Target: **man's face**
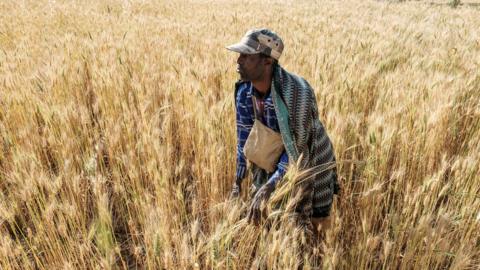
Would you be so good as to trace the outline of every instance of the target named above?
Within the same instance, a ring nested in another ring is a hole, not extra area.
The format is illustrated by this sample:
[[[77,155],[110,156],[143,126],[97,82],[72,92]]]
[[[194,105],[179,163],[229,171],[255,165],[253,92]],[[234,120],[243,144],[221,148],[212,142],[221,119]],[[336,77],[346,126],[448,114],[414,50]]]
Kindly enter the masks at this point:
[[[263,78],[265,71],[265,64],[264,62],[265,58],[263,58],[258,54],[246,54],[240,53],[240,54],[237,60],[237,71],[240,75],[241,79],[245,81],[255,81]]]

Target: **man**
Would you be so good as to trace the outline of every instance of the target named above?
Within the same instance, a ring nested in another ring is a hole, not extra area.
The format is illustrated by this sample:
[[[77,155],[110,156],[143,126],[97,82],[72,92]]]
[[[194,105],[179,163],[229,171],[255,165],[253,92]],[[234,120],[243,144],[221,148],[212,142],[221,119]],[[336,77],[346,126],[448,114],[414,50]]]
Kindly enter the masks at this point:
[[[237,60],[237,70],[241,78],[235,85],[235,98],[237,133],[237,161],[236,175],[231,195],[236,198],[241,192],[241,184],[246,175],[247,167],[244,151],[244,147],[253,125],[255,116],[267,127],[280,133],[285,149],[279,157],[275,171],[269,173],[255,164],[251,164],[251,170],[256,191],[250,208],[247,217],[249,221],[258,224],[261,215],[260,208],[262,203],[268,201],[277,184],[281,181],[286,171],[289,162],[296,162],[300,159],[301,169],[316,169],[317,173],[312,174],[305,183],[305,199],[296,209],[301,215],[312,218],[313,226],[327,225],[334,194],[338,194],[339,188],[337,181],[334,150],[331,141],[319,120],[316,100],[313,90],[306,80],[283,69],[278,63],[284,47],[282,40],[277,34],[267,29],[254,29],[247,32],[240,42],[225,48],[240,54]],[[252,94],[256,99],[255,105],[252,99]]]

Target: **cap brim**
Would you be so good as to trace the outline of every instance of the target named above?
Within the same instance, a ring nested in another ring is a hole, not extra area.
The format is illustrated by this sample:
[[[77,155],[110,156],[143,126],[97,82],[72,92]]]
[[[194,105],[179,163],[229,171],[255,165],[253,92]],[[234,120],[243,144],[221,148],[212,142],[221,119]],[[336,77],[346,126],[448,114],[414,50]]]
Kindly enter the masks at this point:
[[[242,43],[237,43],[226,47],[226,49],[239,53],[250,54],[255,54],[259,53],[254,49]]]

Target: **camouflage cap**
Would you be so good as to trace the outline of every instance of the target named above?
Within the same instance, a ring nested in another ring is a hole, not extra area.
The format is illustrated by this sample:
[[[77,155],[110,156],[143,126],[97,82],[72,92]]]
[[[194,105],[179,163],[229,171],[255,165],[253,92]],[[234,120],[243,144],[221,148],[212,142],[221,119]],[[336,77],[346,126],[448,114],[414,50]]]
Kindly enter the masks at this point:
[[[255,29],[249,30],[241,40],[241,41],[235,44],[225,47],[229,50],[240,53],[249,54],[255,54],[262,53],[275,59],[279,60],[283,50],[284,46],[283,42],[279,36],[275,33],[268,29],[264,28],[262,29]]]

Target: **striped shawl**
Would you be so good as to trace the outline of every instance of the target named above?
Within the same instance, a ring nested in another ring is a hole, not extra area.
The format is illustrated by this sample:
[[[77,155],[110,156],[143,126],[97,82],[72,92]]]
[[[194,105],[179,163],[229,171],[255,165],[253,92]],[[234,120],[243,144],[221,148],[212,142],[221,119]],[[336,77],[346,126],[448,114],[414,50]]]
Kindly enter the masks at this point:
[[[297,162],[301,154],[300,167],[302,169],[317,168],[312,171],[318,171],[306,183],[308,192],[305,195],[305,199],[303,205],[299,205],[300,210],[306,215],[323,216],[328,215],[333,201],[333,195],[338,194],[339,188],[335,164],[336,162],[333,146],[318,116],[318,109],[314,91],[306,80],[294,74],[288,72],[279,65],[275,65],[272,80],[272,96],[278,120],[280,130],[290,162],[291,161]],[[329,169],[325,170],[326,165],[332,165]]]

